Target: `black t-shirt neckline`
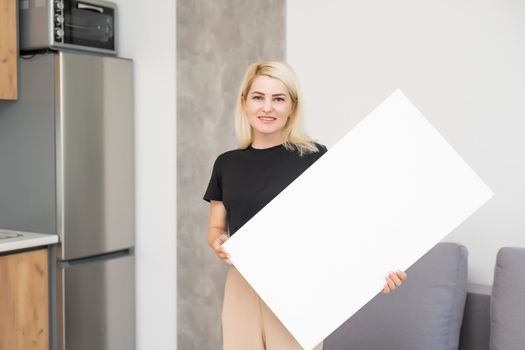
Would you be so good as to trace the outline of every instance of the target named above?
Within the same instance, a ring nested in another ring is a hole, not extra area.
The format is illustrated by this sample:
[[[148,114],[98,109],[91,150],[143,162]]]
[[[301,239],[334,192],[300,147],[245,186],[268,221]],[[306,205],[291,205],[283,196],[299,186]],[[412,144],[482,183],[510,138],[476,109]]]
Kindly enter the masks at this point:
[[[254,148],[251,143],[247,148],[247,150],[254,152],[258,152],[260,153],[267,152],[279,149],[283,149],[285,145],[281,144],[266,148]]]

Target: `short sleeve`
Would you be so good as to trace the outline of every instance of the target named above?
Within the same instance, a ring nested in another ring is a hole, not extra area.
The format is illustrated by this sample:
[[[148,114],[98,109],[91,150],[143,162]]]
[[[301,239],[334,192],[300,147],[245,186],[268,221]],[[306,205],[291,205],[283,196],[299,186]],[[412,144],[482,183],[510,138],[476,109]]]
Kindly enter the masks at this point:
[[[319,158],[327,152],[327,148],[326,146],[321,144],[317,144],[319,150],[318,154],[319,152]]]
[[[204,195],[203,199],[209,202],[212,200],[222,201],[222,184],[221,179],[220,158],[217,158],[214,164],[210,180],[206,191]]]
[[[321,144],[317,143],[316,142],[317,149],[318,147],[318,152],[312,153],[310,156],[310,165],[314,163],[323,155],[327,152],[327,147]]]

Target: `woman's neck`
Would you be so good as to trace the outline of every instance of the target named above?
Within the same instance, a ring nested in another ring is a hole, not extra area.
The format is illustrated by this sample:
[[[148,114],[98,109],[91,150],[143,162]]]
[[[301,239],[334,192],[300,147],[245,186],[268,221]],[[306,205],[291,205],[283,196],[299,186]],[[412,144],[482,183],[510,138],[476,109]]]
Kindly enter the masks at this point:
[[[255,134],[251,145],[253,148],[260,149],[264,149],[276,146],[282,144],[284,141],[282,135],[259,135]]]

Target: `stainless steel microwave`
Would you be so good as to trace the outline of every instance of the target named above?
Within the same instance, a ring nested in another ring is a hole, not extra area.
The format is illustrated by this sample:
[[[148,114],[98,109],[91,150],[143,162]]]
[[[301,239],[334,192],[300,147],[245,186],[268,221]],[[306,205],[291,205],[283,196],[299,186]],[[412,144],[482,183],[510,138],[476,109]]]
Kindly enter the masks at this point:
[[[49,49],[59,50],[66,49],[89,51],[117,55],[117,40],[116,32],[117,8],[115,3],[99,0],[89,0],[85,1],[73,0],[20,0],[19,6],[20,12],[20,51],[25,53]]]

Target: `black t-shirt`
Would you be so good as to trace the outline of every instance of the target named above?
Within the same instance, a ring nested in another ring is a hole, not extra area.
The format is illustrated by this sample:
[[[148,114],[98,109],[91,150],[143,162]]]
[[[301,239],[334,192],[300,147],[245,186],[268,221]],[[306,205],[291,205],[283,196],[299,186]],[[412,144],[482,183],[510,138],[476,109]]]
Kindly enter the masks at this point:
[[[238,230],[258,212],[327,151],[325,146],[317,144],[319,152],[300,154],[296,151],[286,149],[283,144],[265,149],[256,149],[251,147],[229,151],[222,154],[216,159],[209,184],[203,199],[207,201],[213,200],[222,201],[227,211],[227,218],[230,235],[232,235]]]

